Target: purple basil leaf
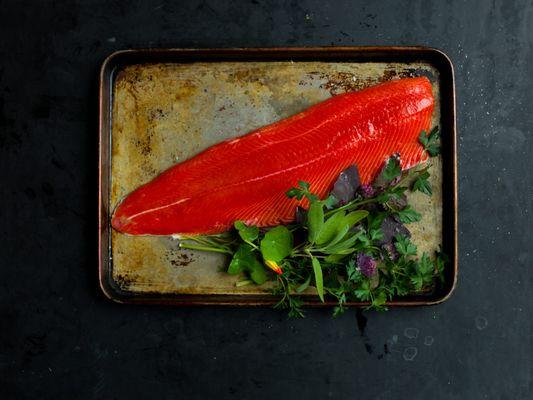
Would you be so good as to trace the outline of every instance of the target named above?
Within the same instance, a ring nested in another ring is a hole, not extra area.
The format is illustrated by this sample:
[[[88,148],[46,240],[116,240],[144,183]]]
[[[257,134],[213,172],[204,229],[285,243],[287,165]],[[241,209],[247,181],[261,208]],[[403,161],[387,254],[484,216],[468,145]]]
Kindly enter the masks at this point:
[[[335,196],[339,201],[339,203],[345,204],[354,199],[356,191],[360,185],[360,179],[358,170],[355,164],[348,167],[348,168],[341,172],[335,183],[331,194]]]
[[[402,235],[406,236],[410,238],[411,234],[404,224],[394,217],[388,216],[383,220],[381,224],[380,229],[383,234],[383,238],[376,242],[377,245],[380,246],[390,243],[392,243],[394,236],[398,235]]]

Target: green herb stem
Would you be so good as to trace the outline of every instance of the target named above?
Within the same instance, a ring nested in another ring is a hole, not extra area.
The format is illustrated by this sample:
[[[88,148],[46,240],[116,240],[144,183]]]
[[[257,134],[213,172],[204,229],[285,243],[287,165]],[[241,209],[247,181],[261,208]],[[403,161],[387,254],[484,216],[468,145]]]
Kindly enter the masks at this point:
[[[353,209],[362,205],[374,202],[378,201],[377,200],[376,198],[371,198],[366,200],[358,201],[353,200],[355,201],[350,202],[345,205],[331,210],[324,213],[325,218],[326,217],[330,215],[339,211],[348,210],[353,210]]]
[[[211,252],[215,252],[227,254],[233,254],[233,252],[227,249],[223,248],[219,248],[204,246],[200,246],[184,243],[180,243],[180,248],[190,249],[195,250],[206,251]]]
[[[407,173],[400,180],[397,184],[392,187],[394,188],[399,187],[409,179],[412,178],[413,174],[422,175],[420,174],[424,173],[431,165],[428,161],[425,166],[421,169],[417,169],[413,171],[407,171]]]
[[[258,246],[253,243],[249,241],[246,241],[244,242],[251,246],[254,250],[258,250],[258,251],[260,250]]]
[[[211,246],[215,244],[214,242],[208,239],[208,236],[190,236],[186,235],[188,236],[182,236],[180,240],[184,240],[193,241],[203,245]]]

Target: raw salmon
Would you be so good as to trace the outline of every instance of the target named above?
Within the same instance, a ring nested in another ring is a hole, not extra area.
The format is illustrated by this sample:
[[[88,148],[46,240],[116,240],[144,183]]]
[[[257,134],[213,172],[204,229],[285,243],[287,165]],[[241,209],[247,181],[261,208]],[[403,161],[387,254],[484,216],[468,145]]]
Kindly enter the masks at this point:
[[[298,200],[286,198],[285,192],[300,180],[310,182],[312,191],[323,197],[328,193],[339,173],[352,164],[357,164],[362,184],[371,182],[387,158],[394,153],[400,153],[402,168],[407,169],[424,160],[426,156],[418,140],[419,132],[429,129],[434,106],[431,84],[426,77],[395,80],[355,92],[338,95],[289,118],[256,130],[246,135],[220,143],[187,160],[172,167],[147,184],[136,189],[119,204],[112,219],[112,227],[124,233],[157,235],[218,233],[229,229],[236,220],[259,226],[269,226],[292,221]]]

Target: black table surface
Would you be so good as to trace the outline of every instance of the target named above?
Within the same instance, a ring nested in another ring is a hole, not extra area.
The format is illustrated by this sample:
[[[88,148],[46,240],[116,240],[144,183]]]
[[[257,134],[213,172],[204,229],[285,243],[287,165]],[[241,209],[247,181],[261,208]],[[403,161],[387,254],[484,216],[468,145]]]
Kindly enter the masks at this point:
[[[533,2],[529,1],[246,1],[11,1],[0,1],[0,167],[2,171],[0,221],[0,399],[178,399],[360,398],[364,399],[533,399],[533,314],[532,215],[533,189]],[[118,305],[102,297],[97,284],[97,72],[105,56],[118,49],[153,47],[221,47],[328,46],[333,45],[425,45],[443,49],[455,63],[458,117],[459,185],[459,284],[453,297],[442,305],[426,308],[396,309],[381,313],[351,310],[338,319],[331,319],[329,310],[310,310],[304,320],[287,320],[284,314],[267,308],[184,308]]]

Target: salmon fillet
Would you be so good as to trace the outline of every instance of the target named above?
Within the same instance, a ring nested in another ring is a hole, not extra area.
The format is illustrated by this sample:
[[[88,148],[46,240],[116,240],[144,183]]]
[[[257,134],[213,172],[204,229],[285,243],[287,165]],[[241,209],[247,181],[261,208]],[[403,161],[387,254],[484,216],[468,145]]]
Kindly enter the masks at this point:
[[[112,226],[120,232],[137,235],[206,234],[218,233],[229,229],[236,220],[259,226],[270,226],[293,221],[295,206],[302,203],[286,197],[285,192],[300,180],[310,183],[312,191],[323,197],[329,192],[338,174],[352,164],[357,165],[362,183],[371,183],[386,159],[394,153],[400,153],[402,169],[407,169],[423,161],[426,156],[418,140],[419,132],[429,129],[434,106],[431,84],[426,77],[394,80],[359,91],[339,95],[313,106],[298,114],[240,137],[222,142],[185,161],[170,168],[148,183],[135,190],[118,205],[112,219]]]

